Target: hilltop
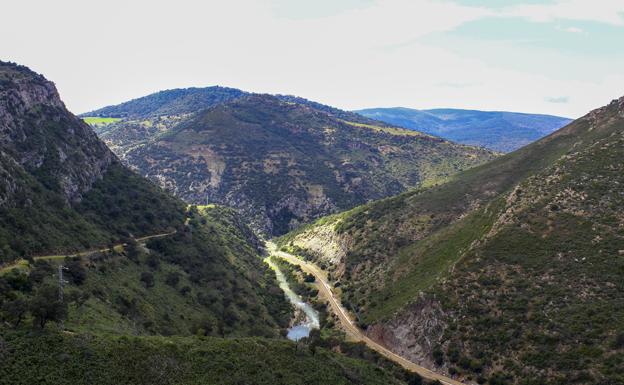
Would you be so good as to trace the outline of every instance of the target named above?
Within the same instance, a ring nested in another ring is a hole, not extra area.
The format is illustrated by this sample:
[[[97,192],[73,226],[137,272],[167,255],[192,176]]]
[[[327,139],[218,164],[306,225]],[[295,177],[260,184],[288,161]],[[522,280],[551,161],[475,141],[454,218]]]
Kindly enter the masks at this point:
[[[266,234],[280,234],[324,215],[351,208],[368,201],[394,195],[414,187],[439,183],[459,171],[493,159],[496,155],[489,151],[456,144],[424,134],[395,127],[297,97],[247,94],[214,105],[202,104],[202,108],[192,112],[193,108],[179,110],[179,114],[162,115],[157,113],[135,119],[129,118],[96,128],[101,138],[131,167],[187,202],[201,204],[212,202],[236,208],[251,222],[254,228]]]

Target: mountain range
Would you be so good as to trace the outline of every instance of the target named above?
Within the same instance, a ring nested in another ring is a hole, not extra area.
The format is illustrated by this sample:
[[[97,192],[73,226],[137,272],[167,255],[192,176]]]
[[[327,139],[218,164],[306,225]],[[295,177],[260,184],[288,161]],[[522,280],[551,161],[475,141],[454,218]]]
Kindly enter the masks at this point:
[[[502,385],[623,384],[624,375],[624,96],[552,132],[556,118],[448,110],[429,111],[422,121],[450,120],[480,134],[504,120],[544,137],[505,154],[448,140],[293,96],[254,94],[223,87],[195,88],[164,91],[76,117],[66,109],[53,83],[24,66],[0,61],[0,384],[96,384],[380,384],[414,385],[430,383],[405,367],[418,367],[418,373],[450,383]],[[318,314],[318,328],[296,342],[284,338],[303,315],[284,294],[295,295]],[[263,236],[275,236],[277,247],[306,261],[306,271],[264,248]],[[520,144],[503,129],[488,135],[506,153]],[[373,352],[366,340],[383,347]]]
[[[118,384],[314,384],[337,383],[398,384],[422,382],[420,377],[370,354],[360,347],[341,340],[341,354],[323,347],[320,343],[298,345],[282,338],[295,312],[280,289],[274,273],[262,260],[262,243],[236,211],[216,205],[189,206],[125,167],[87,125],[65,108],[53,83],[23,66],[0,61],[0,262],[0,384],[55,384],[78,383]]]
[[[494,151],[503,152],[510,152],[529,144],[555,131],[571,122],[571,119],[556,116],[498,111],[486,111],[443,108],[439,109],[420,110],[399,107],[393,108],[373,108],[359,110],[355,112],[369,118],[377,120],[440,137],[454,142],[487,148]]]
[[[392,126],[351,113],[292,96],[241,93],[235,90],[218,87],[199,89],[169,90],[85,114],[83,116],[120,119],[105,125],[95,125],[96,132],[127,165],[187,202],[198,204],[217,203],[236,208],[258,230],[265,234],[282,234],[321,216],[347,209],[366,202],[400,193],[414,187],[439,183],[457,172],[494,158],[496,154],[487,150],[452,143],[436,137]]]

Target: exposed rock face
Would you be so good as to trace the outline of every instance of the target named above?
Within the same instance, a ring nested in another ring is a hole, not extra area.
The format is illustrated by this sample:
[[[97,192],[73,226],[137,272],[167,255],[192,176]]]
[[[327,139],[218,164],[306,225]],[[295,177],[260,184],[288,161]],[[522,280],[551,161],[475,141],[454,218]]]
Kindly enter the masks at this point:
[[[387,126],[352,113],[342,111],[298,98],[267,95],[244,95],[218,103],[191,103],[208,107],[191,112],[189,108],[181,108],[177,101],[175,110],[160,105],[149,117],[127,118],[98,130],[100,135],[128,165],[188,202],[197,204],[216,203],[236,208],[249,220],[254,228],[268,235],[280,235],[324,215],[351,208],[362,203],[396,194],[413,187],[446,179],[458,171],[494,158],[495,154],[485,150],[455,144],[417,132]],[[163,108],[169,111],[182,111],[179,115],[162,115]]]
[[[368,336],[400,355],[429,368],[436,368],[431,355],[433,350],[443,344],[442,335],[447,326],[445,321],[446,316],[438,302],[421,295],[416,301],[399,314],[386,322],[372,325],[365,331]]]
[[[0,62],[0,146],[3,152],[5,174],[11,162],[21,166],[50,189],[61,191],[69,203],[79,201],[81,197],[103,173],[116,158],[97,137],[89,127],[66,110],[53,83],[24,67],[8,63]],[[15,192],[10,179],[4,179],[5,190]],[[2,201],[8,203],[8,192]]]

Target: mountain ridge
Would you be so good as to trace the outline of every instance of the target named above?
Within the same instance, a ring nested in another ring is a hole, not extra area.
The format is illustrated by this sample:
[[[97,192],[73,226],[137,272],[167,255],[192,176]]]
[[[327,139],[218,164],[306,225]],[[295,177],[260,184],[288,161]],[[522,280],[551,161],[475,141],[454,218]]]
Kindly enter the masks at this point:
[[[619,298],[624,289],[619,283],[622,277],[620,250],[624,250],[621,161],[624,138],[624,97],[590,113],[539,141],[485,164],[456,175],[452,180],[441,185],[406,193],[326,218],[283,237],[280,245],[327,266],[334,280],[340,283],[343,301],[349,304],[370,336],[405,356],[432,368],[493,383],[568,383],[579,378],[589,384],[621,381],[615,359],[623,354],[615,341],[624,326],[617,319]]]
[[[211,202],[237,208],[261,231],[268,234],[278,234],[325,214],[352,207],[369,200],[395,194],[423,183],[435,183],[466,167],[470,167],[496,155],[489,151],[453,144],[442,139],[373,121],[359,115],[292,96],[257,94],[246,95],[200,109],[194,113],[124,120],[95,128],[99,135],[127,164],[189,202],[200,204]],[[271,186],[268,190],[260,185]]]
[[[443,108],[420,110],[402,107],[391,107],[389,108],[372,108],[354,111],[367,117],[438,136],[460,143],[481,146],[497,151],[508,152],[515,150],[555,131],[571,121],[567,118],[543,114],[536,114],[502,111],[487,111],[463,109]]]

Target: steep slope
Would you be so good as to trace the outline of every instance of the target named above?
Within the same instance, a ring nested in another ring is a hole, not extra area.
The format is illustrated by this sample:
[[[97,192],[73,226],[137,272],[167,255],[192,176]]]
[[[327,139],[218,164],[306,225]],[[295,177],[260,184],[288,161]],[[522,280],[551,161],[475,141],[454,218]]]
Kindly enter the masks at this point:
[[[411,359],[439,369],[495,384],[621,383],[624,326],[621,311],[624,272],[620,255],[624,254],[623,169],[621,160],[624,150],[624,97],[593,112],[534,144],[461,174],[444,185],[407,193],[357,208],[349,212],[330,217],[281,239],[283,245],[328,266],[342,290],[343,301],[349,304],[371,336]]]
[[[142,123],[132,120],[117,122],[99,130],[101,136],[130,166],[188,202],[200,204],[213,202],[237,208],[258,229],[269,234],[282,234],[290,229],[326,214],[350,208],[367,201],[399,193],[415,186],[442,181],[460,170],[479,164],[494,157],[491,152],[451,143],[416,132],[383,125],[354,114],[293,97],[262,95],[249,95],[188,115],[157,117]]]
[[[185,207],[178,201],[169,197],[150,183],[125,169],[109,149],[97,137],[87,125],[66,110],[53,84],[24,67],[0,61],[0,187],[0,263],[32,254],[74,250],[103,245],[122,236],[152,234],[169,230],[182,224]],[[110,192],[103,197],[105,191]]]
[[[320,348],[311,350],[306,347],[296,348],[294,343],[282,340],[251,338],[237,339],[175,337],[124,337],[108,338],[67,335],[45,336],[9,334],[4,343],[6,350],[0,352],[0,375],[4,383],[16,385],[45,384],[71,384],[94,383],[105,385],[129,384],[138,385],[169,384],[212,385],[239,385],[244,384],[267,385],[348,385],[352,384],[375,385],[423,384],[419,379],[407,374],[397,376],[392,372],[361,359],[347,357],[341,354]]]
[[[0,384],[122,383],[133,384],[212,383],[247,384],[340,383],[385,384],[420,383],[420,378],[384,363],[358,347],[347,347],[361,357],[352,358],[318,347],[319,341],[298,345],[280,338],[293,313],[276,282],[272,271],[262,262],[260,241],[235,211],[217,206],[189,207],[125,168],[85,124],[66,111],[52,83],[24,67],[0,62],[0,148],[1,162],[0,245],[3,264],[0,268]],[[258,336],[270,338],[232,338]]]
[[[44,261],[63,261],[62,253],[94,249],[110,248],[111,244],[131,244],[127,250],[87,253],[84,260],[71,261],[81,277],[74,293],[80,306],[76,309],[70,308],[67,326],[82,331],[133,333],[187,334],[201,328],[205,334],[278,336],[279,329],[286,326],[290,311],[269,270],[259,257],[261,252],[257,238],[235,213],[218,207],[188,210],[180,200],[170,196],[148,181],[125,168],[88,126],[65,109],[53,84],[25,67],[7,63],[0,63],[0,106],[2,170],[2,204],[0,208],[0,238],[1,262],[7,263],[19,258],[55,254],[30,264],[29,275],[16,270],[8,273],[8,288],[1,299],[34,295],[33,288],[53,282],[54,265]],[[171,234],[149,240],[146,246],[132,245],[132,237]],[[184,290],[162,281],[180,282]],[[184,314],[186,318],[171,320],[174,314]],[[10,283],[23,280],[26,286]]]
[[[571,119],[556,116],[520,113],[453,109],[442,109],[420,110],[399,107],[395,108],[374,108],[355,111],[364,116],[391,124],[438,136],[456,142],[471,145],[481,146],[495,151],[510,152],[535,141],[553,132],[571,122]]]

